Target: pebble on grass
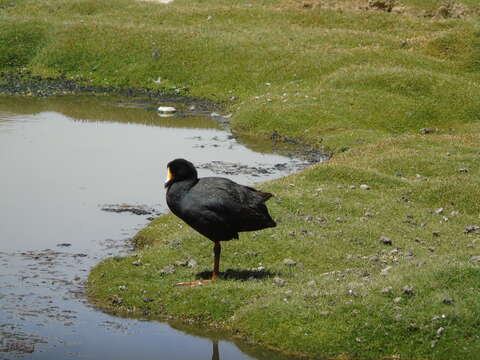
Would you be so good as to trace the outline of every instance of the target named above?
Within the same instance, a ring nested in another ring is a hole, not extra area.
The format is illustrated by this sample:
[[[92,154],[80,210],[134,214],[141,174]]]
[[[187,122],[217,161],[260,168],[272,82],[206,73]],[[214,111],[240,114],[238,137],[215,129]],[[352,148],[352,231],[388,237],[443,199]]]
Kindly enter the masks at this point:
[[[388,275],[389,272],[392,268],[392,266],[387,266],[381,270],[381,275],[385,276]]]
[[[283,261],[283,264],[287,266],[295,266],[297,264],[295,260],[287,258],[286,257]]]
[[[379,242],[385,245],[390,245],[390,247],[393,243],[393,241],[389,238],[385,236],[381,236],[379,241],[381,241]]]
[[[464,233],[467,234],[475,232],[480,230],[480,226],[474,225],[470,225],[465,228]]]
[[[408,285],[407,285],[403,287],[403,293],[407,295],[414,295],[415,293],[415,292],[412,286]]]
[[[393,287],[392,286],[388,286],[384,288],[381,291],[382,294],[388,294],[392,292],[393,291]]]
[[[470,262],[475,263],[480,263],[480,256],[473,256],[470,258]]]
[[[165,267],[158,271],[159,275],[166,275],[175,273],[175,267],[173,265],[169,265]]]

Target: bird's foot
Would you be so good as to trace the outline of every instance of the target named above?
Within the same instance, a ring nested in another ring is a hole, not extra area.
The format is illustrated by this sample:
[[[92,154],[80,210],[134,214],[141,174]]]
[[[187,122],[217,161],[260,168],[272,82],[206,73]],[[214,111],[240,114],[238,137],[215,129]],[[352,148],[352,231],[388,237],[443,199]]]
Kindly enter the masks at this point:
[[[175,286],[186,286],[193,287],[208,284],[212,282],[214,280],[196,280],[198,281],[188,282],[181,282],[176,284]]]

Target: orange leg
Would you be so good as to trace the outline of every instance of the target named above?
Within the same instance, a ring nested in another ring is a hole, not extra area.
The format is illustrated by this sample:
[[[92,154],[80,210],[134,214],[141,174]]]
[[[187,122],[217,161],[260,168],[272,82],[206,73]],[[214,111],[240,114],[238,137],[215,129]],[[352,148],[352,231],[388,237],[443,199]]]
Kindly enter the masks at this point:
[[[221,245],[219,241],[216,241],[214,247],[214,267],[211,280],[200,280],[192,282],[181,282],[176,284],[176,286],[188,286],[192,287],[209,283],[219,278],[219,273],[220,258],[221,250]]]

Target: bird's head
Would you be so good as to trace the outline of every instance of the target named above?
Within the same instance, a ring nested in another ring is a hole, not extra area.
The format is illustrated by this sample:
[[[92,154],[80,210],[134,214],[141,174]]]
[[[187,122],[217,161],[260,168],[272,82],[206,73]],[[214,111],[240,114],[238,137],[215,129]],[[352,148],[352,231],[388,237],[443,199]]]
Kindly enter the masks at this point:
[[[192,163],[184,159],[176,159],[168,163],[167,168],[167,177],[165,183],[165,188],[167,188],[172,184],[179,181],[186,180],[196,180],[198,177],[197,171]]]

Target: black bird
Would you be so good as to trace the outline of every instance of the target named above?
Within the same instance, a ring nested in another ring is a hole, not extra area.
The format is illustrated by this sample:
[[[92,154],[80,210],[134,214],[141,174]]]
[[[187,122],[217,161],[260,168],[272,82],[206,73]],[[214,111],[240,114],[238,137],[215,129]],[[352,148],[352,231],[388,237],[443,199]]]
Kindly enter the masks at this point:
[[[165,183],[167,203],[171,211],[198,232],[214,242],[214,267],[211,280],[206,280],[194,282],[179,283],[178,285],[184,285],[193,286],[213,281],[219,277],[219,267],[221,248],[220,241],[226,241],[239,238],[237,233],[245,231],[253,231],[276,226],[275,222],[271,217],[264,203],[274,195],[259,191],[251,187],[240,185],[226,178],[214,177],[198,178],[197,171],[192,163],[184,159],[176,159],[167,164],[167,179]]]

